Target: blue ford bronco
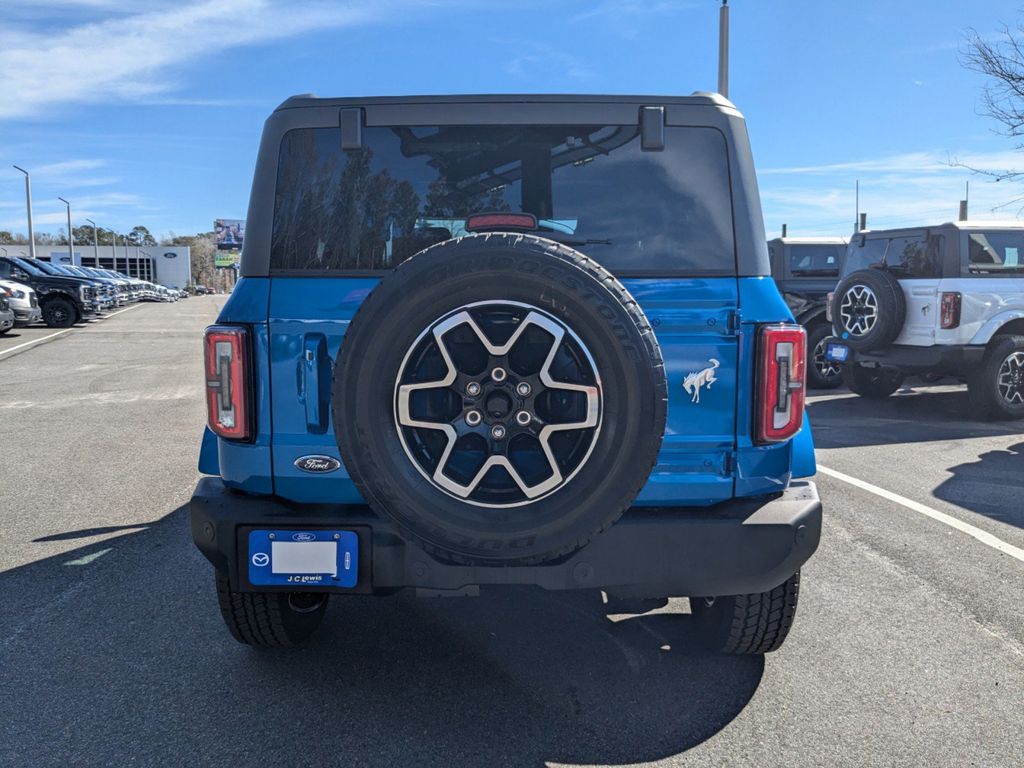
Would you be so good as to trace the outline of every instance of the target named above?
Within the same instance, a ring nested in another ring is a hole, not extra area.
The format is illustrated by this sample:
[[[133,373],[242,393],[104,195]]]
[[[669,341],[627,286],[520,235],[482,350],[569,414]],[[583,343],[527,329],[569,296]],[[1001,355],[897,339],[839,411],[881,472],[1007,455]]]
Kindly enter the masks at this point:
[[[499,583],[557,590],[601,590],[612,600],[690,597],[694,635],[721,652],[760,654],[780,648],[795,618],[801,568],[818,546],[822,508],[814,484],[813,441],[804,415],[806,340],[771,278],[753,162],[743,117],[717,94],[688,97],[560,96],[483,96],[332,99],[298,96],[281,105],[265,124],[249,206],[240,280],[204,340],[208,420],[190,512],[193,541],[213,565],[221,613],[235,639],[256,646],[287,646],[303,641],[320,623],[328,603],[351,594],[468,594]]]

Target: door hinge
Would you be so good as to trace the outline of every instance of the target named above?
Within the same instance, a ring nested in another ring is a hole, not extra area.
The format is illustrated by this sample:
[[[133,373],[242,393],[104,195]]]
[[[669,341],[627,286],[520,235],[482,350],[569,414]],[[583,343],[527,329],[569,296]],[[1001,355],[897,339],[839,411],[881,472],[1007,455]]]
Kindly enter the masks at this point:
[[[728,451],[723,454],[722,469],[722,476],[727,477],[733,475],[737,461],[737,455],[735,451]]]
[[[727,329],[730,334],[738,334],[741,326],[741,321],[740,312],[737,310],[731,310],[728,314],[726,322],[727,324]]]

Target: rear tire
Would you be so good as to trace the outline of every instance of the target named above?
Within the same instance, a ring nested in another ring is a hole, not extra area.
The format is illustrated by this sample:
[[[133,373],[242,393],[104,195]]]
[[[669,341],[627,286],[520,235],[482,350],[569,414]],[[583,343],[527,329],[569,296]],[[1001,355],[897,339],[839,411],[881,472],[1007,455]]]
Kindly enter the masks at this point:
[[[868,367],[856,364],[843,365],[842,372],[842,380],[852,392],[862,397],[879,400],[887,398],[902,386],[904,378],[903,374],[894,369],[885,367]]]
[[[75,324],[78,318],[78,313],[76,308],[72,302],[64,298],[56,297],[49,300],[43,305],[42,312],[42,316],[45,323],[48,327],[59,328],[68,328]]]
[[[824,358],[825,348],[825,340],[833,335],[831,326],[824,324],[812,326],[808,334],[807,348],[811,359],[807,369],[807,378],[809,387],[816,389],[832,389],[838,387],[842,382],[841,369],[839,365]]]
[[[971,374],[968,380],[968,394],[972,412],[980,418],[1006,420],[1024,418],[1024,335],[998,337],[991,342],[978,369]]]
[[[218,573],[216,582],[219,606],[224,621],[232,635],[238,642],[257,647],[278,648],[295,646],[306,640],[320,625],[326,610],[329,594],[295,592],[255,593],[231,591],[228,579]]]
[[[691,598],[691,609],[702,643],[710,650],[731,654],[762,654],[778,650],[785,640],[794,622],[799,594],[800,572],[798,571],[782,584],[766,592],[715,598]]]

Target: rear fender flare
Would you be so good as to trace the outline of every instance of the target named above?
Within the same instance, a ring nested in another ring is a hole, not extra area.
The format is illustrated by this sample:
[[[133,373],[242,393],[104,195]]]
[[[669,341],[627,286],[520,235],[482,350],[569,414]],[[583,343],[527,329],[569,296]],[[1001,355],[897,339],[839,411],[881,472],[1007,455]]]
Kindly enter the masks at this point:
[[[1024,319],[1024,309],[1016,309],[1001,312],[988,320],[982,326],[968,343],[971,345],[986,345],[996,334],[1002,327],[1015,320],[1020,320]]]

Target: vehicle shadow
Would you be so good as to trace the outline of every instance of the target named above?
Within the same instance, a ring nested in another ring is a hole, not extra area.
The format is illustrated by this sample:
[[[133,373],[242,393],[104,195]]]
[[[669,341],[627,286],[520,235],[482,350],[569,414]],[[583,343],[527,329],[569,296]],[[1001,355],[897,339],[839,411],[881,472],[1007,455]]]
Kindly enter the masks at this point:
[[[873,400],[837,389],[834,396],[809,403],[807,408],[813,431],[816,447],[825,449],[953,440],[977,437],[1021,434],[1024,424],[1010,421],[978,421],[971,414],[966,392],[948,387],[939,388],[915,387],[909,390],[903,390],[884,400]]]
[[[1003,450],[995,450],[980,454],[977,462],[967,462],[948,468],[953,476],[936,487],[933,493],[938,498],[1008,524],[1024,528],[1024,506],[1021,502],[1022,472],[1024,468],[1024,441]]]
[[[255,651],[231,640],[217,611],[211,568],[191,544],[184,506],[146,527],[0,573],[0,661],[6,693],[0,700],[6,755],[21,755],[27,764],[205,764],[519,766],[550,762],[622,764],[654,760],[681,753],[715,735],[742,711],[761,682],[764,659],[705,655],[690,648],[687,615],[657,613],[610,621],[599,595],[496,589],[477,598],[345,597],[332,599],[322,631],[303,648],[281,652]],[[46,537],[49,542],[67,540],[93,530]]]

